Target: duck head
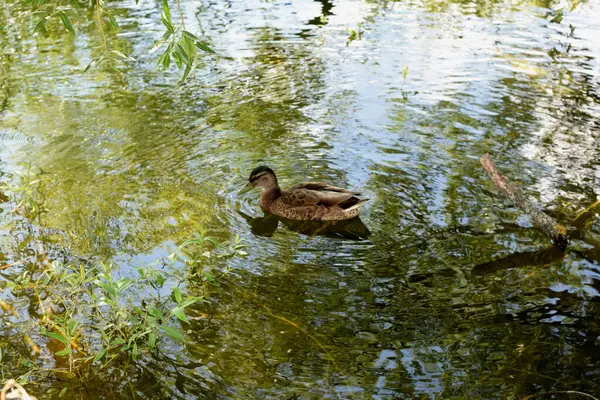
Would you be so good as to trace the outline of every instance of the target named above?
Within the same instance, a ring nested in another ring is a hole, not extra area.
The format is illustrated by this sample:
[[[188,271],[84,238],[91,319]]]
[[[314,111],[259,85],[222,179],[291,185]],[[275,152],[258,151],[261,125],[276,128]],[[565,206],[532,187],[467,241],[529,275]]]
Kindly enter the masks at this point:
[[[278,186],[277,179],[275,174],[273,170],[267,166],[259,166],[252,171],[250,175],[248,183],[240,190],[240,194],[244,193],[256,187],[260,187],[268,189]]]

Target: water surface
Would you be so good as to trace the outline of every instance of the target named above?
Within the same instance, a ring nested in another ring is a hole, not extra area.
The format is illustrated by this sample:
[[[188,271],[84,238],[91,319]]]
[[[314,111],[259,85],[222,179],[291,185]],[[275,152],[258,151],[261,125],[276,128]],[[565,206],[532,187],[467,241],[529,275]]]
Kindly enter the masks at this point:
[[[173,398],[374,399],[411,398],[518,398],[544,391],[576,390],[599,395],[600,379],[599,263],[600,219],[573,240],[566,255],[548,249],[549,242],[520,211],[500,197],[479,166],[478,156],[489,151],[505,174],[569,229],[576,214],[600,198],[600,6],[594,1],[575,3],[508,1],[260,1],[184,2],[187,29],[204,37],[222,57],[208,62],[179,85],[180,71],[156,72],[150,48],[162,34],[158,2],[115,1],[107,6],[118,12],[122,31],[109,34],[110,43],[139,61],[80,74],[101,45],[100,34],[82,13],[75,38],[56,25],[35,36],[23,25],[8,23],[19,14],[16,3],[0,11],[0,125],[4,133],[1,172],[9,177],[28,163],[43,175],[44,213],[35,226],[52,237],[52,246],[67,248],[71,257],[118,262],[124,275],[169,255],[175,246],[200,230],[224,240],[240,236],[249,255],[218,266],[231,270],[210,294],[211,304],[197,307],[198,318],[182,327],[188,341],[185,346],[171,345],[162,357],[147,355],[124,377],[113,371],[98,377],[97,387],[128,388],[118,393],[123,398],[156,398],[158,381],[161,396]],[[283,187],[305,180],[321,180],[363,191],[372,199],[362,220],[371,233],[369,238],[306,234],[281,225],[267,235],[255,234],[250,219],[260,217],[257,191],[240,197],[237,193],[252,169],[261,163],[273,167]],[[359,40],[349,41],[351,29],[363,31]],[[18,352],[18,344],[7,342],[6,351]],[[61,383],[49,378],[40,388]],[[564,9],[562,22],[550,22]],[[3,336],[15,333],[11,328],[2,328]]]

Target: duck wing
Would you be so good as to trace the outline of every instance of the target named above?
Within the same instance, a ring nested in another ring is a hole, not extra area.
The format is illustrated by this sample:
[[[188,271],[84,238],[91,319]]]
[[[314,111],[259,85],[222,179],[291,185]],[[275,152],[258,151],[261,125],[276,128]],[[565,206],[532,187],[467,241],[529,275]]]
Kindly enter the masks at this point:
[[[358,203],[360,193],[353,192],[349,190],[333,186],[320,182],[306,182],[294,186],[282,194],[283,199],[285,203],[293,207],[321,205],[328,207],[339,205],[342,203],[350,205]],[[356,201],[348,201],[354,199]]]

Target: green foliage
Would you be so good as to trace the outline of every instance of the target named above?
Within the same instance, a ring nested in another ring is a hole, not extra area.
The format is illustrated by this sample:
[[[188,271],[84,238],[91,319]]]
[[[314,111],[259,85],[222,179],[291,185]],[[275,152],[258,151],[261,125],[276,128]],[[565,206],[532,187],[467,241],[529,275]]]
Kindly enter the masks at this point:
[[[19,381],[26,382],[36,375],[47,373],[77,375],[84,384],[87,379],[92,379],[109,365],[118,370],[133,362],[155,358],[167,352],[164,347],[186,344],[186,334],[182,328],[191,323],[190,310],[208,301],[202,296],[186,293],[185,286],[197,277],[213,286],[218,286],[217,262],[236,256],[246,256],[245,247],[237,236],[233,241],[220,241],[202,232],[187,240],[166,260],[161,259],[151,265],[141,266],[125,275],[120,274],[115,265],[109,262],[64,263],[50,260],[45,249],[47,244],[34,235],[30,235],[17,245],[15,256],[27,254],[29,245],[40,249],[41,253],[19,263],[28,266],[15,274],[5,277],[5,293],[19,301],[29,299],[30,317],[20,327],[25,329],[19,332],[36,352],[42,351],[41,341],[45,341],[48,350],[56,361],[54,366],[38,362],[35,357],[23,356],[18,363],[27,372],[21,374]],[[45,180],[42,174],[27,166],[23,172],[16,173],[14,179],[1,186],[13,206],[12,212],[21,217],[12,219],[12,229],[21,230],[41,215],[43,200],[40,191]],[[72,385],[53,389],[59,398],[78,388]],[[169,272],[174,264],[178,264],[177,273]]]
[[[216,286],[218,285],[218,281],[214,274],[210,261],[236,257],[243,257],[247,256],[247,252],[243,249],[248,246],[244,245],[237,234],[233,241],[218,242],[214,237],[207,236],[203,233],[195,233],[194,237],[183,242],[178,249],[180,253],[180,259],[190,266],[196,273],[192,274],[191,278],[197,275],[201,276],[204,281]],[[178,254],[174,253],[169,257],[173,259],[178,258]],[[222,272],[228,273],[227,268]]]
[[[0,190],[8,194],[9,199],[14,206],[13,211],[17,214],[26,218],[31,221],[38,220],[43,212],[44,199],[40,192],[39,188],[43,181],[41,173],[33,169],[31,164],[27,164],[23,170],[18,170],[15,174],[14,179],[0,183]]]
[[[168,69],[172,60],[178,68],[184,70],[182,80],[186,79],[191,71],[195,68],[198,62],[198,50],[212,54],[216,54],[212,48],[193,34],[185,29],[185,25],[182,18],[180,24],[174,25],[172,20],[169,6],[167,1],[163,0],[163,10],[161,16],[161,20],[166,30],[162,38],[157,42],[150,52],[154,52],[166,45],[166,49],[159,57],[157,61],[157,68],[164,70]]]
[[[161,347],[166,337],[184,343],[186,338],[174,322],[190,323],[185,312],[188,307],[205,301],[202,297],[185,296],[179,287],[173,287],[170,296],[161,299],[160,292],[166,280],[156,278],[161,274],[152,267],[140,268],[138,278],[118,278],[114,266],[108,263],[99,263],[96,267],[65,265],[54,262],[34,279],[26,272],[8,284],[13,293],[32,290],[37,293],[38,304],[44,315],[40,329],[42,335],[61,343],[62,347],[55,352],[55,356],[69,357],[70,369],[90,363],[104,364],[125,353],[135,360],[143,354]],[[141,298],[133,294],[144,292],[149,294]],[[154,291],[148,293],[148,287],[152,287]]]
[[[117,18],[113,12],[106,9],[102,0],[91,0],[80,2],[71,2],[69,6],[58,0],[25,0],[24,5],[30,6],[37,19],[33,32],[37,32],[45,29],[48,23],[55,18],[59,19],[65,29],[73,35],[77,34],[72,21],[72,15],[80,16],[89,14],[76,13],[78,8],[88,8],[94,10],[93,18],[96,25],[101,32],[103,43],[100,54],[93,58],[82,72],[107,64],[111,65],[119,61],[137,61],[133,57],[111,47],[105,32],[105,25],[116,31],[120,29]],[[167,1],[163,0],[162,5],[161,20],[166,32],[150,51],[154,52],[167,44],[165,51],[157,59],[157,69],[164,70],[169,68],[172,62],[183,72],[182,81],[186,79],[199,62],[200,54],[204,53],[216,55],[215,51],[205,42],[201,40],[195,35],[185,29],[184,17],[179,2],[176,3],[181,22],[175,23],[172,19],[170,7]]]
[[[69,17],[65,11],[60,11],[59,14],[62,22],[65,27],[68,31],[74,35],[75,35],[75,32],[71,21]]]
[[[207,236],[203,233],[195,233],[194,237],[185,241],[179,246],[179,250],[186,256],[192,259],[196,259],[199,251],[201,251],[201,257],[210,258],[214,256],[218,258],[229,258],[235,256],[246,256],[247,254],[243,249],[247,246],[241,242],[241,239],[236,235],[233,242],[229,241],[219,242],[213,237]]]

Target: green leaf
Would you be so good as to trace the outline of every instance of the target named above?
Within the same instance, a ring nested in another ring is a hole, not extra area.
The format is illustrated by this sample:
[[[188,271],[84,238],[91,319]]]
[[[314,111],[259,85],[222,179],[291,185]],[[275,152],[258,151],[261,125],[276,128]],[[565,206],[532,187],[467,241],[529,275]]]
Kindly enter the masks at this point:
[[[66,348],[66,349],[56,352],[55,355],[60,356],[66,356],[72,353],[70,348]]]
[[[71,21],[66,12],[62,11],[59,14],[64,26],[68,31],[74,35],[75,35],[75,32]]]
[[[135,58],[126,55],[120,51],[116,50],[111,50],[111,54],[112,53],[122,58],[127,60],[136,61]],[[127,283],[127,288],[133,284],[133,281],[129,279],[123,278],[118,281],[119,287],[122,283],[120,282]],[[119,291],[125,290],[120,288]]]
[[[178,307],[176,307],[171,311],[173,315],[177,317],[179,319],[184,322],[189,323],[189,321],[182,308]]]
[[[183,64],[183,60],[179,52],[176,51],[172,53],[172,55],[173,59],[178,68],[182,68]]]
[[[110,287],[109,284],[101,281],[96,281],[95,283],[102,288],[104,292],[109,294],[114,295],[115,294],[113,289],[111,285]]]
[[[54,332],[43,332],[43,335],[45,335],[49,337],[57,340],[63,343],[68,349],[70,346],[70,344],[67,338],[64,336],[58,333]]]
[[[109,15],[109,22],[112,28],[118,31],[119,27],[118,23],[113,15]]]
[[[136,343],[133,344],[132,353],[132,357],[134,360],[137,359],[138,355],[138,347]]]
[[[162,21],[164,26],[167,28],[168,32],[172,34],[173,32],[174,34],[175,30],[171,22],[164,17],[164,15],[161,15],[161,21]]]
[[[178,308],[184,309],[185,308],[197,302],[201,302],[202,301],[206,302],[206,300],[202,297],[189,297],[178,303]]]
[[[59,396],[57,397],[61,398],[64,397],[64,396],[67,392],[68,391],[68,387],[64,387],[59,393]]]
[[[184,30],[182,32],[183,37],[185,37],[189,39],[193,42],[196,42],[201,40],[193,34],[188,31]]]
[[[166,70],[167,68],[165,65],[165,58],[168,57],[164,54],[161,54],[157,60],[157,69],[162,70]],[[169,56],[170,58],[170,55]]]
[[[42,29],[42,27],[44,27],[47,21],[48,20],[44,17],[42,17],[38,22],[34,28],[34,33],[35,33]]]
[[[67,322],[68,332],[69,336],[73,337],[74,336],[79,325],[79,324],[76,320],[72,319],[69,319]]]
[[[157,40],[152,48],[149,52],[149,54],[151,54],[155,52],[163,46],[167,41],[172,34],[171,32],[167,31],[166,31],[162,38],[159,40]]]
[[[182,43],[178,43],[176,46],[175,52],[181,56],[182,60],[185,65],[191,65],[191,61],[190,58],[186,52],[186,49],[180,44]]]
[[[168,336],[175,340],[183,342],[185,341],[184,337],[180,331],[176,328],[171,326],[167,326],[163,325],[161,328]]]
[[[160,275],[157,275],[155,279],[155,281],[158,287],[161,288],[163,287],[165,280],[164,276]]]
[[[110,345],[117,346],[121,345],[125,343],[125,340],[122,338],[114,338],[110,343]]]
[[[154,350],[156,346],[156,334],[153,332],[151,332],[148,337],[148,344],[147,342],[148,347],[150,350]]]
[[[183,36],[182,39],[182,45],[187,54],[190,59],[191,61],[196,53],[196,51],[195,42],[191,39],[187,37]]]
[[[196,47],[205,52],[213,54],[217,54],[216,53],[207,43],[199,41],[196,41],[195,46],[196,44]]]
[[[162,64],[165,70],[169,68],[171,61],[171,54],[169,53],[170,54],[166,54]]]
[[[90,61],[90,62],[86,67],[83,72],[83,74],[84,74],[95,64],[104,56],[102,55],[100,56],[99,56]]]
[[[167,29],[170,33],[174,33],[175,31],[174,26],[173,28],[168,2],[165,0],[163,0],[163,12],[161,15],[161,20]]]
[[[211,272],[205,269],[202,273],[204,279],[213,285],[218,286],[219,284],[219,283],[215,277],[213,276]]]
[[[172,294],[173,298],[177,304],[178,303],[181,302],[182,298],[182,294],[180,289],[177,287],[176,287],[172,290]]]
[[[103,340],[107,342],[109,341],[109,338],[105,330],[101,328],[93,328],[101,334]]]
[[[157,308],[152,306],[148,308],[148,313],[158,319],[164,319],[164,314]]]
[[[163,0],[163,12],[168,22],[171,23],[171,18],[169,6],[167,0]]]
[[[98,361],[103,358],[106,353],[107,348],[102,348],[101,350],[96,353],[93,362],[94,362]]]
[[[186,65],[186,67],[184,71],[184,73],[181,80],[184,81],[186,80],[188,76],[192,69],[191,65]]]

